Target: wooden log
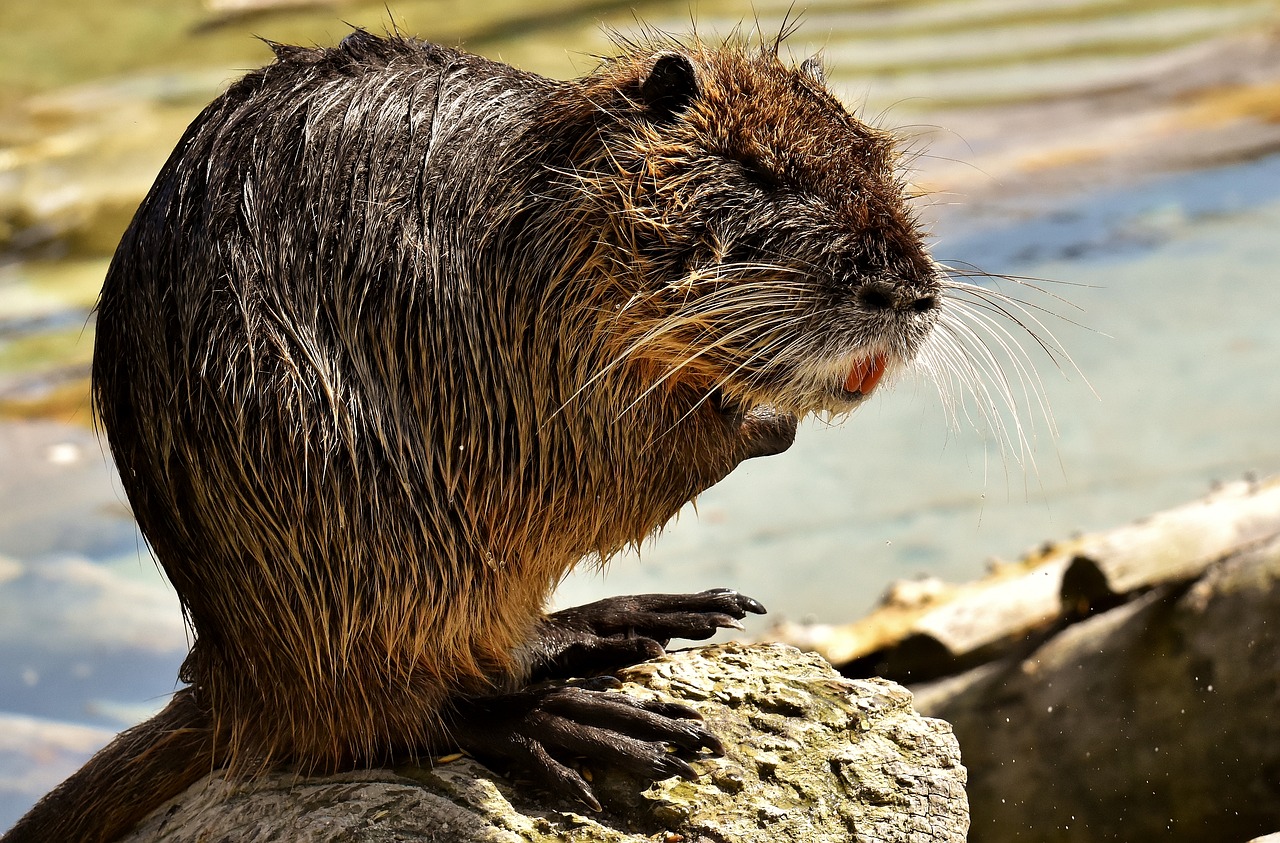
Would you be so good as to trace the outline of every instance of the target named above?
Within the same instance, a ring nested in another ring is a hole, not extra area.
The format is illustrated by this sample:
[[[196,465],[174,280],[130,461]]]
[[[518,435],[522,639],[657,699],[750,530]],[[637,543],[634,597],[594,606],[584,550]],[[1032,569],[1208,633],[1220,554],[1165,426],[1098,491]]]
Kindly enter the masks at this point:
[[[1260,483],[1242,481],[1221,486],[1205,498],[1111,530],[1044,545],[1013,564],[998,565],[985,579],[963,586],[896,584],[876,611],[864,619],[845,625],[781,625],[771,630],[770,637],[818,652],[850,675],[879,675],[905,682],[925,681],[961,672],[990,659],[1037,645],[1058,629],[1093,612],[1108,609],[1161,584],[1184,583],[1202,574],[1212,563],[1280,534],[1280,477]]]
[[[1263,483],[1237,482],[1224,484],[1207,497],[1183,506],[1159,513],[1117,529],[1085,537],[1064,547],[1059,553],[1072,553],[1062,581],[1063,602],[1072,607],[1101,603],[1163,583],[1188,581],[1199,576],[1208,566],[1229,555],[1280,533],[1280,477]]]

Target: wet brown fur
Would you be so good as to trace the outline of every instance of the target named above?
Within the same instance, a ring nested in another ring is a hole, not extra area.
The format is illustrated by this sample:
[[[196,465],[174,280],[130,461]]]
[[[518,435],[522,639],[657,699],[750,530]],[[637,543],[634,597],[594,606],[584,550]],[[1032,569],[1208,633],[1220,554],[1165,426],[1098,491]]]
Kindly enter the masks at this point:
[[[836,388],[858,356],[879,351],[896,367],[911,359],[931,326],[938,281],[903,196],[891,137],[851,118],[811,68],[788,68],[773,45],[632,42],[585,79],[560,83],[421,41],[356,33],[335,49],[276,48],[279,61],[238,81],[188,129],[121,243],[100,298],[94,400],[139,524],[180,596],[195,642],[180,676],[190,684],[164,713],[126,733],[31,814],[6,840],[110,840],[201,775],[221,766],[246,775],[290,763],[309,773],[378,763],[447,747],[451,705],[465,696],[518,688],[527,674],[527,647],[553,587],[582,559],[602,561],[651,534],[750,453],[740,414],[761,403],[798,415],[853,406]],[[696,66],[699,95],[678,115],[647,110],[638,86],[662,51],[680,51]]]

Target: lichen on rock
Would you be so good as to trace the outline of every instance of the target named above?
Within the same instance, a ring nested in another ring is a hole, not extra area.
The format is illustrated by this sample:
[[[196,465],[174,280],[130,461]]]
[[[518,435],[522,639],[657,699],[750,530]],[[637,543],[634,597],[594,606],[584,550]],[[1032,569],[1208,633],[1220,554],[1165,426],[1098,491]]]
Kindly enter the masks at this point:
[[[322,778],[302,778],[282,772],[248,783],[232,783],[215,775],[155,812],[128,840],[132,843],[221,839],[315,841],[447,841],[495,843],[510,841],[662,841],[669,843],[790,840],[817,843],[832,841],[962,841],[968,828],[965,775],[949,725],[916,714],[908,691],[886,680],[845,680],[819,657],[782,645],[724,644],[681,651],[621,672],[622,692],[641,698],[675,699],[698,710],[727,747],[725,757],[700,756],[690,761],[701,775],[695,782],[672,778],[647,787],[616,769],[586,769],[604,809],[598,814],[508,781],[467,758],[429,768],[360,771]]]

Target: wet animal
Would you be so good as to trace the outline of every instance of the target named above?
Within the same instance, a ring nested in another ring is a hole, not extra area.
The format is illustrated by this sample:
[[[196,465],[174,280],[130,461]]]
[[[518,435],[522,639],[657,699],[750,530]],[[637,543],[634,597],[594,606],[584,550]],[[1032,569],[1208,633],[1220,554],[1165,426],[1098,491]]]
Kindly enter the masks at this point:
[[[785,451],[805,414],[848,412],[915,356],[939,319],[943,287],[906,196],[893,136],[858,121],[829,91],[817,60],[790,67],[777,45],[653,39],[627,43],[585,78],[559,82],[428,42],[356,31],[335,48],[274,47],[277,61],[240,79],[200,114],[179,142],[117,249],[98,304],[93,399],[138,523],[179,596],[194,638],[177,693],[165,711],[119,737],[22,820],[4,840],[109,840],[214,768],[246,776],[286,764],[313,773],[422,757],[458,746],[596,806],[590,787],[566,761],[583,756],[653,779],[693,773],[682,754],[721,750],[718,740],[680,705],[636,703],[597,684],[557,682],[658,656],[669,638],[704,638],[763,607],[732,590],[619,598],[547,615],[543,606],[565,573],[638,543],[745,459]]]

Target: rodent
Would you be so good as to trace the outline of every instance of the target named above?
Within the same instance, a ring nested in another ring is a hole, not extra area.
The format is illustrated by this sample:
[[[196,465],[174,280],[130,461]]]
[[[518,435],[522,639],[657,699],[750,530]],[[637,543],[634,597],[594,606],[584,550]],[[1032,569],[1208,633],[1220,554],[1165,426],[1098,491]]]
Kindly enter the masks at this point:
[[[631,704],[601,685],[532,684],[536,680],[577,676],[658,655],[669,637],[704,638],[762,606],[732,590],[619,598],[547,616],[543,608],[559,579],[583,559],[604,560],[647,537],[746,458],[785,451],[806,413],[848,411],[915,354],[939,317],[941,282],[905,193],[892,135],[855,120],[828,90],[816,59],[791,68],[779,58],[779,42],[620,41],[620,53],[580,80],[554,81],[450,48],[357,30],[332,49],[273,45],[277,61],[234,82],[187,129],[124,236],[100,294],[93,371],[94,402],[139,525],[179,596],[194,637],[179,691],[163,713],[123,734],[25,817],[3,840],[110,840],[213,768],[246,775],[287,764],[312,773],[423,756],[460,745],[597,806],[589,786],[562,761],[578,754],[621,764],[650,779],[693,771],[665,746],[718,752],[719,741],[679,706]]]

